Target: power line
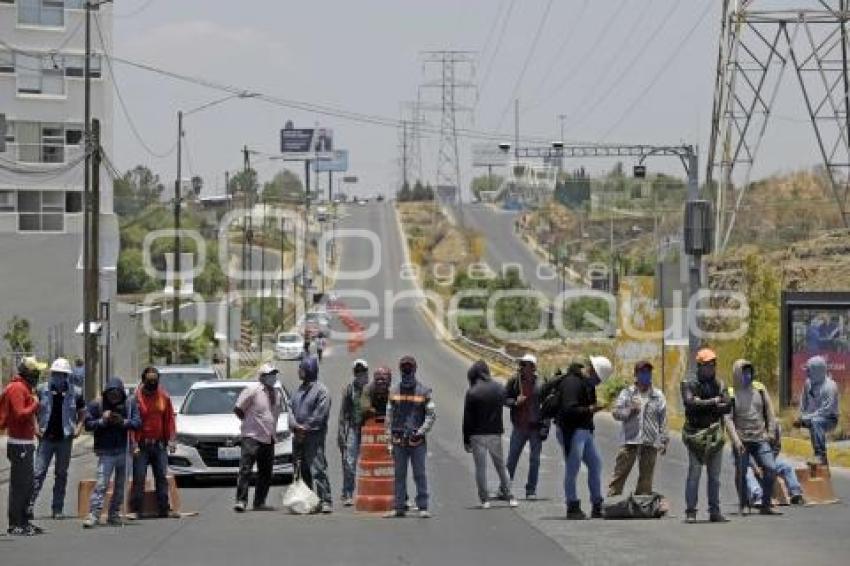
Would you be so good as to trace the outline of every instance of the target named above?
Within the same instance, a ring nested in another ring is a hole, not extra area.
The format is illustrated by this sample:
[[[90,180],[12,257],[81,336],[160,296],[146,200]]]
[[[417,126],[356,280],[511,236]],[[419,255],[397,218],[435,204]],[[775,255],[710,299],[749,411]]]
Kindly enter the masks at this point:
[[[685,45],[705,19],[713,6],[713,2],[706,0],[704,10],[676,47],[670,51],[667,58],[650,81],[614,123],[600,138],[600,142],[605,140],[610,134],[618,128],[644,98],[656,85],[661,76],[668,71],[670,66],[681,54]]]
[[[554,0],[549,0],[546,6],[526,57],[509,99],[504,109],[497,125],[496,130],[500,129],[502,124],[510,109],[513,102],[516,97],[530,63],[535,53],[549,15]]]
[[[589,4],[589,0],[584,0],[579,11],[568,29],[564,34],[564,39],[556,50],[555,55],[551,60],[549,65],[543,75],[539,85],[535,91],[542,91],[552,72],[563,54],[576,36],[576,31],[586,11]]]
[[[489,48],[494,33],[501,19],[503,8],[504,10],[506,0],[502,0],[499,5],[494,19],[487,34],[485,41],[479,53],[479,65],[482,58]]]
[[[136,16],[147,10],[152,4],[154,0],[145,0],[143,4],[134,10],[127,13],[113,13],[113,18],[121,18],[119,19],[127,18],[131,18]]]
[[[515,0],[511,0],[504,18],[495,46],[495,48],[490,58],[478,87],[480,93],[483,89],[489,77],[495,60],[499,52],[506,29],[510,21],[510,18],[515,4]],[[483,56],[483,51],[481,55]]]

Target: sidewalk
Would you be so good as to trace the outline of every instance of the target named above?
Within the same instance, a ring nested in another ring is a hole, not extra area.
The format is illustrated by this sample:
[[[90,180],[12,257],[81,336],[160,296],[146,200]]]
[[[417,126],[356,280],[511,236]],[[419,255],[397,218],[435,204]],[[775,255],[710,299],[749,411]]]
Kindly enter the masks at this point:
[[[8,458],[6,457],[7,439],[7,435],[0,435],[0,485],[9,482],[9,472],[10,466]],[[84,434],[74,441],[72,453],[72,459],[92,452],[93,437],[88,434]]]

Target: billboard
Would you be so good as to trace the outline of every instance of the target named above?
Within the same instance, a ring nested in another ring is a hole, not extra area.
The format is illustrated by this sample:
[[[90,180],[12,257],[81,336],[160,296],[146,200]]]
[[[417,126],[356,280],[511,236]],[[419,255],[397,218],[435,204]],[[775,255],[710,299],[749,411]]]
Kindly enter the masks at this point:
[[[325,154],[321,157],[330,157],[333,150],[333,130],[328,128],[298,128],[288,127],[280,130],[280,149],[285,158],[296,160],[310,159],[316,154]]]
[[[490,143],[486,144],[473,144],[472,151],[473,167],[506,166],[513,155],[512,151],[505,151],[498,147],[497,143]]]
[[[332,152],[332,159],[321,159],[314,162],[314,170],[317,172],[347,172],[348,168],[348,150],[336,150]]]

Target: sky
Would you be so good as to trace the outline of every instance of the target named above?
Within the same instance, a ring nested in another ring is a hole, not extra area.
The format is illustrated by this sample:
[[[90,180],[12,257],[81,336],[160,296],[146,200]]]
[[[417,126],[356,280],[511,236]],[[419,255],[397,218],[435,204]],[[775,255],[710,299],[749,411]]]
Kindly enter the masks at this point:
[[[459,78],[477,86],[477,93],[465,90],[457,98],[473,111],[457,115],[459,127],[503,134],[507,141],[514,137],[513,99],[520,99],[520,135],[542,140],[559,139],[562,114],[565,141],[698,144],[704,156],[710,129],[721,3],[715,0],[350,0],[321,1],[262,0],[115,0],[114,54],[118,57],[284,99],[312,103],[393,120],[401,119],[403,102],[416,99],[419,86],[433,78],[435,68],[423,65],[423,50],[471,50],[476,74],[459,73]],[[242,146],[258,152],[251,157],[261,179],[268,179],[285,164],[278,160],[279,131],[289,119],[298,127],[332,127],[336,147],[350,150],[350,172],[360,180],[348,193],[368,195],[394,191],[400,181],[400,129],[358,122],[252,100],[234,99],[185,117],[184,171],[203,176],[207,193],[223,191],[224,173],[242,167]],[[115,81],[143,145],[128,125],[128,120],[116,102],[114,155],[119,170],[145,163],[169,183],[176,175],[176,115],[223,97],[220,92],[115,63]],[[797,88],[789,75],[777,101],[777,119],[771,126],[754,177],[818,164],[818,155]],[[424,177],[432,183],[436,175],[437,135],[422,140]],[[482,140],[460,139],[463,185],[482,171],[471,168],[471,145]],[[672,160],[656,159],[649,169],[681,175],[681,166]],[[593,171],[608,170],[613,163],[601,160],[567,164]],[[424,89],[425,101],[439,102],[438,91]],[[427,113],[427,122],[439,125],[439,113]],[[300,175],[303,166],[288,163]]]

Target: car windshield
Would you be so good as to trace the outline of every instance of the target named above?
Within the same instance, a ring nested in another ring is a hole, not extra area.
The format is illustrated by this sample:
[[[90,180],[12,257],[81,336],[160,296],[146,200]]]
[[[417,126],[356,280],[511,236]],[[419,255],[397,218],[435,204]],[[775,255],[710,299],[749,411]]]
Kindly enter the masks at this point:
[[[170,396],[176,396],[180,397],[185,396],[193,384],[200,381],[211,381],[217,379],[214,374],[203,372],[190,372],[161,373],[160,382]]]
[[[245,386],[236,386],[232,387],[220,387],[196,389],[189,392],[185,400],[181,409],[181,414],[187,415],[230,414],[240,394],[243,390]]]
[[[300,336],[296,334],[283,334],[278,337],[278,342],[285,343],[295,343],[301,340]]]

